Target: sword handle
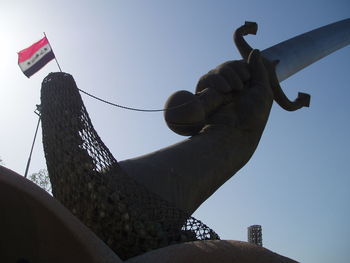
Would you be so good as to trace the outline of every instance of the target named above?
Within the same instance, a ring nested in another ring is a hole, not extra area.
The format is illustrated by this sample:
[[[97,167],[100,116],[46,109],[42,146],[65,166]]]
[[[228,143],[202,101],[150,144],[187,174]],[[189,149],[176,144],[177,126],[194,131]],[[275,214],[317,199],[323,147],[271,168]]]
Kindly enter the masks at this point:
[[[169,97],[165,105],[164,117],[168,127],[177,134],[185,136],[192,136],[199,133],[206,124],[206,119],[222,105],[230,101],[229,96],[220,93],[213,89],[204,89],[204,90],[196,94],[184,90],[178,91]]]
[[[274,100],[284,109],[288,111],[294,111],[299,109],[303,107],[309,107],[310,103],[310,95],[305,93],[299,93],[297,99],[293,101],[289,100],[285,94],[280,86],[276,73],[276,65],[280,62],[277,60],[272,61],[268,59],[263,57],[263,61],[267,70],[268,70],[272,89],[274,96]],[[236,45],[243,59],[247,61],[249,56],[253,49],[245,40],[243,36],[250,34],[256,34],[258,27],[257,23],[251,22],[246,21],[245,24],[238,28],[235,32],[233,38]]]

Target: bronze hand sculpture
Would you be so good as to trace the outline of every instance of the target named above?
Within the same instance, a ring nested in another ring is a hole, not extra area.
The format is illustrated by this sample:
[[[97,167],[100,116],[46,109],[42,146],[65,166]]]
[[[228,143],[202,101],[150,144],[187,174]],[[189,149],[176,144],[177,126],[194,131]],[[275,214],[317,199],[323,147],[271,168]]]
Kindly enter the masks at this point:
[[[164,116],[168,126],[175,132],[181,135],[189,136],[197,134],[203,127],[206,122],[206,118],[214,111],[223,104],[229,103],[232,99],[228,96],[224,96],[212,90],[206,89],[212,86],[223,86],[219,89],[229,94],[234,90],[238,91],[243,89],[246,84],[247,79],[242,83],[236,73],[228,65],[233,62],[228,62],[211,71],[201,78],[196,90],[196,96],[186,91],[179,91],[172,95],[167,102],[165,107],[170,109],[165,112]],[[309,107],[310,101],[310,95],[303,93],[299,93],[297,99],[293,102],[288,99],[280,86],[275,72],[275,68],[278,63],[277,60],[271,61],[263,57],[262,58],[263,63],[266,68],[274,100],[284,109],[290,111],[294,111],[303,107]],[[243,37],[248,34],[256,34],[257,30],[257,24],[253,22],[245,22],[245,24],[237,29],[234,34],[234,41],[244,61],[247,61],[253,49],[248,44]],[[233,91],[232,98],[236,95]]]

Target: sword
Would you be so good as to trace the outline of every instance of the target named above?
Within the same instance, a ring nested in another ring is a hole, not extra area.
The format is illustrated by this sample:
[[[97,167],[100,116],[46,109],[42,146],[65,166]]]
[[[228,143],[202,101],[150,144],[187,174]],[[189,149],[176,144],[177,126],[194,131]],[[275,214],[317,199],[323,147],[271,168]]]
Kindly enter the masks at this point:
[[[281,82],[308,66],[338,50],[350,44],[350,19],[346,19],[316,29],[302,34],[268,48],[261,52],[262,56],[272,61],[278,60],[279,62],[276,67],[276,74],[279,81]]]
[[[284,93],[279,84],[282,81],[293,75],[304,68],[330,54],[350,44],[350,19],[346,19],[319,28],[297,36],[266,49],[261,52],[264,63],[268,71],[272,89],[274,96],[274,100],[283,108],[289,111],[293,111],[303,107],[309,107],[311,95],[299,92],[297,99],[291,102]],[[179,135],[190,136],[197,134],[205,124],[205,120],[207,115],[214,111],[227,100],[224,96],[212,89],[205,89],[195,95],[187,91],[179,91],[170,96],[165,105],[164,118],[169,128]],[[253,49],[242,37],[249,34],[256,34],[258,27],[255,22],[245,22],[245,24],[237,29],[234,34],[234,41],[244,60],[248,60],[249,55]]]

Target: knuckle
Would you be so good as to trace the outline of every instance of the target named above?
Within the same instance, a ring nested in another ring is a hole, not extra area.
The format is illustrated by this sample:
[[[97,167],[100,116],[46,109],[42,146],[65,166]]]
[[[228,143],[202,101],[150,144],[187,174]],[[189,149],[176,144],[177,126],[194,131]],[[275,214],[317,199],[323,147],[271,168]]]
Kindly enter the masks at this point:
[[[231,73],[233,71],[231,67],[229,65],[225,64],[220,64],[222,65],[219,65],[216,69],[217,74],[219,74],[224,76]]]

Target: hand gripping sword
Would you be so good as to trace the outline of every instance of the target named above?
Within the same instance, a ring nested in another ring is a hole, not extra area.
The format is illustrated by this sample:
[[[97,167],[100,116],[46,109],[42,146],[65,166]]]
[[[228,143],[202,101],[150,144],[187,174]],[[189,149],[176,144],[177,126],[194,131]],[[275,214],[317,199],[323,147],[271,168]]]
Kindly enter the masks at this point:
[[[244,132],[228,127],[214,127],[183,141],[146,155],[119,162],[120,167],[130,176],[150,190],[181,209],[191,214],[223,184],[247,163],[253,154],[258,144],[264,128],[256,131]],[[278,81],[282,81],[318,60],[345,46],[350,44],[350,18],[314,30],[295,37],[262,51],[261,55],[275,66],[275,79],[278,86]],[[248,22],[236,32],[236,43],[244,59],[252,49],[244,40],[242,35],[256,33],[257,28],[256,24]],[[202,103],[200,96],[191,95],[198,99],[198,103]],[[284,98],[280,102],[288,104],[288,99]]]
[[[293,101],[289,100],[281,88],[279,83],[306,67],[315,62],[350,43],[350,18],[311,31],[297,36],[262,51],[261,54],[265,65],[268,72],[274,99],[283,109],[290,111],[294,111],[303,107],[309,107],[310,103],[310,95],[308,94],[299,92],[297,99]],[[164,116],[167,124],[169,128],[180,135],[189,136],[195,135],[202,129],[205,124],[205,119],[214,111],[227,100],[224,95],[218,93],[212,90],[205,90],[205,92],[200,92],[195,95],[187,91],[179,91],[173,94],[168,100],[165,107],[172,110],[165,111]],[[234,41],[243,59],[247,61],[250,53],[254,49],[244,40],[243,36],[250,34],[257,34],[258,25],[254,22],[245,22],[245,24],[237,29],[234,34]],[[184,104],[187,107],[179,107]],[[176,105],[180,105],[177,109]]]

